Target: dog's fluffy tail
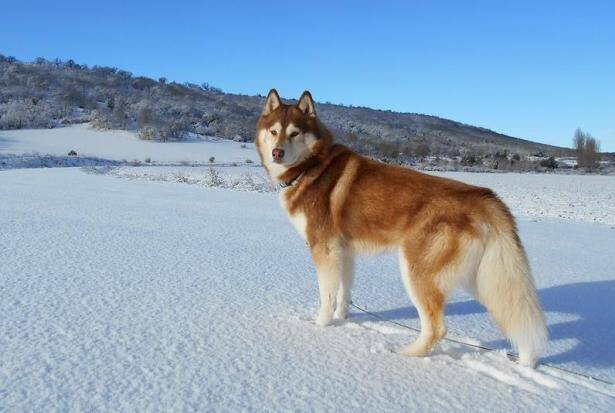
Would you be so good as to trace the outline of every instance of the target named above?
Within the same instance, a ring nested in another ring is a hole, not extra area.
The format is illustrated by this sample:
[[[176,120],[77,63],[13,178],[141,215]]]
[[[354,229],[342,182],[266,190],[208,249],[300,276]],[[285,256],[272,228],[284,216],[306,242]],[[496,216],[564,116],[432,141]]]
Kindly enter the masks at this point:
[[[518,236],[514,219],[506,207],[497,199],[494,214],[495,220],[490,224],[491,229],[484,254],[479,265],[476,277],[476,288],[477,298],[485,305],[507,337],[518,350],[520,364],[533,367],[547,343],[547,332],[544,318],[532,277],[525,252]]]

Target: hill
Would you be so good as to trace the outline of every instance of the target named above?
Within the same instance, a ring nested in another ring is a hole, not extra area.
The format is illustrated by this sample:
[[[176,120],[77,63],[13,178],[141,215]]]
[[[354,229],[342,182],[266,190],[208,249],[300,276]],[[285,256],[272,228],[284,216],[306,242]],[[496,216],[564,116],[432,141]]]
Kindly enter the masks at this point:
[[[89,122],[101,129],[121,129],[138,131],[141,138],[151,140],[182,140],[191,133],[215,136],[242,141],[253,140],[254,126],[264,101],[263,96],[249,96],[226,93],[205,83],[200,84],[168,82],[164,77],[156,80],[111,67],[81,65],[71,61],[37,59],[30,63],[0,55],[0,129],[43,128],[57,127],[65,124]],[[505,135],[489,130],[433,116],[411,113],[401,113],[366,108],[319,103],[317,109],[321,118],[336,134],[339,140],[366,154],[392,159],[419,157],[429,154],[452,157],[477,156],[482,158],[516,154],[525,155],[539,153],[546,155],[567,154],[566,149],[538,143]]]

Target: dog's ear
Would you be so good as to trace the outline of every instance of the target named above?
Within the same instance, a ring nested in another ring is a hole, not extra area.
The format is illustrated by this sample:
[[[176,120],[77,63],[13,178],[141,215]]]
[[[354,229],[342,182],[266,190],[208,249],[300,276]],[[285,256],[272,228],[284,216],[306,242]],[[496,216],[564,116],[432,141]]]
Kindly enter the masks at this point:
[[[271,89],[268,94],[265,103],[262,114],[263,116],[268,114],[272,112],[278,108],[281,104],[281,100],[278,93],[275,89]]]
[[[297,104],[297,106],[302,112],[311,117],[315,117],[316,115],[314,102],[310,92],[306,90],[301,96]]]

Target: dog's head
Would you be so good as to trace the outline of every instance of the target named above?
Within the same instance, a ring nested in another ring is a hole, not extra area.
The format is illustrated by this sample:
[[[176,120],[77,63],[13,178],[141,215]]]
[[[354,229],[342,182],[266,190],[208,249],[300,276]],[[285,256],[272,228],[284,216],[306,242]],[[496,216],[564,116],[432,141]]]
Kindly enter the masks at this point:
[[[305,91],[296,104],[292,105],[283,104],[276,90],[272,89],[269,93],[257,125],[256,146],[264,166],[273,179],[278,179],[289,169],[300,165],[307,160],[315,156],[322,155],[331,143],[331,135],[319,121],[316,115],[314,103],[310,92]]]

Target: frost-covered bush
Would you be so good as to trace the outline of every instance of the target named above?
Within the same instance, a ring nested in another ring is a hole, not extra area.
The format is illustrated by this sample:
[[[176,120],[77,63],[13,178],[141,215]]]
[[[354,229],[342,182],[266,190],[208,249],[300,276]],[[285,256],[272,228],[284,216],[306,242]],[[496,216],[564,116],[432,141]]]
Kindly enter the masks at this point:
[[[91,122],[94,127],[100,129],[127,129],[130,124],[132,123],[128,107],[126,101],[117,98],[110,108],[106,107],[100,108],[93,112]]]
[[[211,186],[218,187],[222,186],[224,182],[224,180],[221,175],[219,170],[218,170],[214,168],[209,168],[208,173],[209,182]]]
[[[475,154],[471,153],[467,153],[462,156],[460,163],[463,166],[474,166],[480,163],[481,159],[480,155]]]
[[[540,165],[541,167],[545,167],[549,169],[554,169],[558,168],[558,164],[556,160],[552,155],[550,158],[544,159],[540,161]]]
[[[158,133],[156,129],[152,126],[142,126],[138,131],[138,137],[143,140],[157,140],[158,138]]]
[[[55,111],[47,105],[41,102],[34,103],[33,100],[23,100],[11,101],[0,105],[0,129],[42,128],[52,128],[54,125],[54,118],[60,114],[60,111]]]
[[[188,127],[186,123],[181,120],[177,121],[173,121],[162,126],[160,128],[159,132],[161,140],[166,141],[176,141],[183,140],[186,136]]]

